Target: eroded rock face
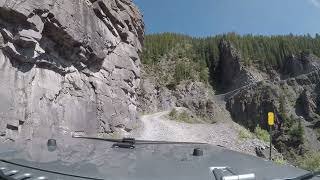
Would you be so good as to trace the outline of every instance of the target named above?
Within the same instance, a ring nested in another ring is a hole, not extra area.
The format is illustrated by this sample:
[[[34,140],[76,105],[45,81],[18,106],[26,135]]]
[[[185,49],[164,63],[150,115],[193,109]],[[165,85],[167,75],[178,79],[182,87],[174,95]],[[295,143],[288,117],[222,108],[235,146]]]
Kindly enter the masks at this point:
[[[310,53],[301,53],[300,56],[291,55],[291,56],[287,58],[284,64],[283,70],[283,78],[294,77],[302,74],[306,74],[316,70],[319,70],[320,68],[320,59],[314,55]]]
[[[222,90],[227,92],[244,86],[256,81],[255,77],[241,65],[241,55],[239,51],[234,47],[232,43],[228,42],[229,41],[222,40],[219,46],[220,56],[220,57],[216,71],[218,83]]]
[[[170,110],[175,107],[182,107],[186,108],[196,115],[205,119],[212,120],[218,108],[218,104],[212,100],[213,94],[209,88],[204,84],[200,82],[183,82],[173,88],[163,87],[157,87],[151,79],[146,78],[141,81],[141,91],[139,97],[139,107],[140,111],[148,113]]]
[[[297,110],[299,114],[303,116],[306,120],[311,121],[315,118],[316,114],[315,113],[317,108],[316,104],[311,96],[310,92],[306,89],[301,93],[301,94],[298,99],[296,105]]]
[[[227,109],[229,110],[234,121],[251,129],[252,131],[259,124],[262,128],[267,128],[268,126],[267,122],[264,117],[267,117],[267,112],[278,112],[277,107],[277,101],[280,96],[279,89],[271,84],[259,83],[241,90],[229,98],[227,102]]]
[[[235,49],[231,43],[224,40],[220,43],[219,48],[220,53],[219,70],[220,80],[221,80],[224,86],[230,86],[233,82],[240,74],[241,70],[241,66],[240,62],[241,56],[239,52]]]
[[[117,126],[129,130],[136,119],[136,90],[140,82],[140,61],[138,53],[141,49],[144,32],[144,25],[140,13],[130,0],[75,0],[71,1],[55,0],[40,1],[36,0],[23,1],[15,0],[0,0],[0,100],[0,132],[6,132],[7,137],[13,139],[22,137],[30,139],[35,136],[50,137],[57,133],[69,133],[73,131],[84,131],[90,133],[103,133],[115,131]]]
[[[279,114],[280,110],[280,97],[287,99],[285,105],[284,103],[285,111],[290,115],[292,115],[297,118],[302,115],[307,120],[313,120],[318,112],[317,108],[318,104],[316,102],[319,96],[320,71],[314,71],[314,72],[287,79],[275,82],[265,81],[267,82],[261,82],[244,88],[237,92],[227,100],[227,108],[235,121],[248,127],[253,128],[258,124],[267,129],[266,121],[262,121],[260,117],[267,117],[268,111],[273,111],[279,115],[278,119],[281,120],[281,116]]]
[[[236,93],[227,100],[227,108],[230,112],[233,120],[251,129],[252,130],[259,124],[262,128],[267,129],[267,113],[272,110],[276,115],[274,143],[279,151],[287,153],[290,148],[294,149],[297,154],[303,154],[306,149],[316,150],[320,150],[320,143],[317,139],[317,135],[316,130],[319,126],[319,97],[320,71],[317,70],[307,74],[300,75],[296,77],[274,82],[261,82],[247,87]],[[300,120],[305,132],[305,142],[302,144],[300,139],[290,133],[290,129],[297,126]]]

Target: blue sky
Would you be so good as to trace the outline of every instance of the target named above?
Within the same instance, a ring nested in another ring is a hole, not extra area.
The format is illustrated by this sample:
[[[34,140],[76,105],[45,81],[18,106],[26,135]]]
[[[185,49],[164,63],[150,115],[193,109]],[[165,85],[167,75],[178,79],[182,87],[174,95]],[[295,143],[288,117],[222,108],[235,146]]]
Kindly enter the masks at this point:
[[[305,34],[309,33],[313,35],[320,32],[320,0],[134,0],[144,15],[144,19],[146,26],[146,33],[171,32],[176,32],[186,34],[193,36],[206,36],[230,32],[235,32],[241,34],[249,34],[247,33],[268,35],[275,34]]]

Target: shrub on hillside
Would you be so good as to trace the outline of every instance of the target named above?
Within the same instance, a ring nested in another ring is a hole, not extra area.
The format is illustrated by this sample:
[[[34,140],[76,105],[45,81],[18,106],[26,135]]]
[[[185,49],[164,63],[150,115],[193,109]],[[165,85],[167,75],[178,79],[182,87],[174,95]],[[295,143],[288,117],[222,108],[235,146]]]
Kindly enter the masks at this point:
[[[316,130],[318,139],[320,142],[320,128]]]
[[[282,157],[277,157],[273,160],[276,164],[281,165],[286,165],[287,163],[287,161],[281,156]]]
[[[171,119],[173,120],[177,118],[178,112],[175,108],[172,108],[172,109],[169,114],[170,119]]]
[[[319,171],[320,169],[320,152],[313,152],[315,153],[310,153],[306,155],[303,157],[299,158],[298,163],[301,168],[311,171]]]
[[[169,112],[169,117],[172,121],[173,120],[180,122],[191,123],[195,123],[194,119],[185,111],[180,112],[178,111],[174,108]]]
[[[199,77],[200,81],[204,83],[208,83],[209,79],[209,71],[206,67],[204,70],[203,68],[200,72]]]
[[[289,131],[289,135],[290,135],[292,140],[300,144],[302,144],[304,141],[304,128],[302,126],[301,120],[299,120],[298,123],[297,123],[291,127]]]
[[[265,141],[266,142],[270,142],[270,136],[268,132],[269,131],[267,131],[263,129],[258,125],[255,129],[254,132],[257,137],[261,140]]]
[[[193,123],[192,120],[192,119],[187,112],[184,111],[182,112],[178,115],[178,119],[176,120],[188,123]]]
[[[239,132],[239,134],[238,135],[240,139],[245,139],[243,140],[247,139],[250,139],[254,136],[252,134],[249,130],[242,128],[244,129],[240,129]]]
[[[291,127],[293,122],[292,121],[292,117],[290,118],[288,118],[288,114],[287,116],[285,105],[286,107],[285,100],[285,95],[282,94],[280,97],[279,102],[279,114],[282,119],[284,123],[285,127]]]

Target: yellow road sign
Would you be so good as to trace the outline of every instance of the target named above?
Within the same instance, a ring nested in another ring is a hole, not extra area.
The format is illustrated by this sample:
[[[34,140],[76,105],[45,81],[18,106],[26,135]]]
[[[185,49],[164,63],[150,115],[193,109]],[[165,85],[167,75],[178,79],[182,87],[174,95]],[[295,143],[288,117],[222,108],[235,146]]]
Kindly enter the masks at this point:
[[[269,126],[273,126],[274,124],[274,122],[275,116],[273,112],[269,112],[268,115],[268,124]]]

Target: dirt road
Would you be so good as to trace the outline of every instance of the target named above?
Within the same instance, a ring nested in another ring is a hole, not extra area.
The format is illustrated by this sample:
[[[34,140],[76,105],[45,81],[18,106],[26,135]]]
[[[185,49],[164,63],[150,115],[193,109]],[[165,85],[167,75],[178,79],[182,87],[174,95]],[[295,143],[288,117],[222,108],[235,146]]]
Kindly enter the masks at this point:
[[[220,145],[233,150],[251,154],[255,156],[255,152],[254,148],[258,145],[265,146],[266,144],[261,141],[257,139],[252,139],[240,140],[238,136],[239,131],[242,127],[237,124],[233,122],[221,122],[213,124],[192,124],[181,122],[173,121],[168,119],[168,111],[147,115],[141,116],[141,126],[135,133],[135,138],[145,140],[175,141],[186,142],[184,141],[193,142],[203,142],[215,145]]]

